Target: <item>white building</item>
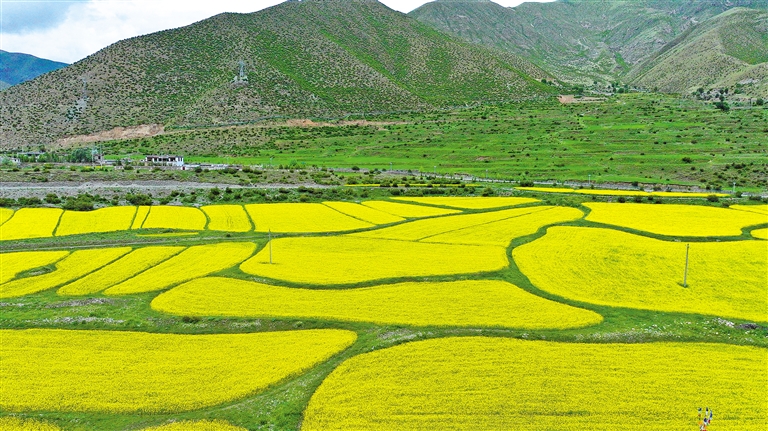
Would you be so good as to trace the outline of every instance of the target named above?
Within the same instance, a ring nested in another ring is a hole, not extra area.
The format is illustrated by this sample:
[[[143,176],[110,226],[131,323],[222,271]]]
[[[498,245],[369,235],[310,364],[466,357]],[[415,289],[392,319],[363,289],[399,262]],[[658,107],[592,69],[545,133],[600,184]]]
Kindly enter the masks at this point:
[[[173,155],[147,155],[144,161],[145,165],[156,165],[167,166],[184,167],[184,160],[183,156]]]

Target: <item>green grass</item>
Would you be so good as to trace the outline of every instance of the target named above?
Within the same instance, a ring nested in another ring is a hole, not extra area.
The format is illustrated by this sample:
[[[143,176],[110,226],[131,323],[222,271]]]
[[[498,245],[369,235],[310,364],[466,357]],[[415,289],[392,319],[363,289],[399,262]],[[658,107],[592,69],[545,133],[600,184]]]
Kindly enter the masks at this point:
[[[768,347],[768,328],[740,329],[737,325],[742,321],[729,322],[716,318],[691,314],[655,312],[593,305],[566,299],[539,290],[519,271],[511,257],[512,249],[541,237],[545,232],[546,226],[534,234],[512,241],[507,251],[510,263],[509,268],[489,274],[474,274],[451,277],[439,277],[440,280],[486,278],[506,280],[534,294],[559,302],[592,310],[604,316],[605,321],[595,326],[565,330],[525,330],[482,328],[469,329],[436,327],[391,326],[305,319],[194,318],[162,314],[151,309],[149,303],[160,292],[108,298],[98,294],[81,297],[61,297],[51,290],[28,296],[7,299],[0,306],[0,328],[49,328],[127,330],[166,333],[235,333],[317,328],[340,328],[354,331],[360,336],[352,347],[305,373],[283,381],[260,393],[235,401],[193,412],[161,415],[37,412],[21,414],[54,422],[66,430],[111,430],[138,429],[170,420],[214,418],[226,420],[249,429],[295,430],[299,428],[302,413],[315,389],[330,372],[344,360],[364,352],[388,347],[409,341],[449,336],[475,336],[479,335],[568,342],[606,343],[611,342],[632,343],[661,341],[710,342]],[[134,232],[119,233],[74,236],[64,239],[40,239],[14,243],[18,245],[33,244],[35,248],[73,248],[118,242],[144,244],[201,244],[215,241],[252,239],[263,248],[267,239],[262,233],[226,234],[203,231],[199,237],[185,238],[141,238]],[[536,194],[545,199],[544,203],[579,207],[588,212],[580,203],[605,198],[595,197]],[[247,278],[236,267],[217,274],[230,277]],[[597,226],[590,222],[581,220],[564,224],[580,226]],[[712,204],[703,199],[696,199],[693,203]],[[745,232],[741,237],[728,239],[749,239]],[[659,237],[640,232],[633,233]]]
[[[760,108],[719,112],[707,103],[658,95],[631,94],[611,98],[601,103],[562,105],[554,101],[528,102],[424,114],[394,114],[365,117],[371,124],[354,125],[329,123],[322,127],[292,127],[285,125],[255,125],[235,128],[180,131],[150,138],[107,142],[103,148],[111,154],[183,152],[189,161],[216,163],[226,162],[253,165],[289,166],[374,169],[434,173],[442,175],[466,174],[494,179],[527,180],[585,181],[589,178],[598,183],[637,181],[646,184],[676,184],[730,188],[735,180],[737,186],[758,190],[768,188],[767,139],[768,110]],[[683,157],[691,157],[692,163],[682,162]]]

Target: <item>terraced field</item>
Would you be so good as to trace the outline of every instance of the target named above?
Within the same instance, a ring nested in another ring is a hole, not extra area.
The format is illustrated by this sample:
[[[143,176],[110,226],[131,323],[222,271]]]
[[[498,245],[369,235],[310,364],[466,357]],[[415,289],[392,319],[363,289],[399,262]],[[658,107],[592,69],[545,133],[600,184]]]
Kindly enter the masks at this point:
[[[593,202],[592,197],[573,194],[563,201],[512,196],[482,198],[410,197],[394,200],[175,207],[118,207],[86,213],[48,209],[1,211],[0,300],[0,429],[18,430],[179,431],[445,429],[595,430],[618,431],[630,423],[646,429],[695,430],[699,406],[715,411],[712,429],[763,430],[768,413],[764,400],[768,362],[768,248],[765,207],[743,201],[729,209],[714,207],[705,198],[691,199],[691,205]]]

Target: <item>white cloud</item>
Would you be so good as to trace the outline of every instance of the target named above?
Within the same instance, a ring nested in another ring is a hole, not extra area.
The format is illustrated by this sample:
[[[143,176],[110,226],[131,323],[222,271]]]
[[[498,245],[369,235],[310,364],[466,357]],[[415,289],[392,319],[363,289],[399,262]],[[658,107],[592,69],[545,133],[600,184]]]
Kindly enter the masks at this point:
[[[44,28],[25,26],[21,32],[15,27],[13,32],[0,30],[0,49],[13,52],[22,52],[48,59],[72,63],[120,40],[171,28],[185,26],[223,12],[250,13],[280,3],[282,0],[219,0],[207,2],[198,1],[144,0],[37,1],[0,0],[0,12],[5,8],[19,16],[23,16],[24,3],[28,3],[29,11],[46,3],[63,16],[50,18],[50,27]],[[426,1],[384,0],[384,4],[396,10],[408,12]],[[500,5],[513,6],[523,2],[514,0],[500,0]],[[62,8],[61,3],[67,3],[70,7]]]

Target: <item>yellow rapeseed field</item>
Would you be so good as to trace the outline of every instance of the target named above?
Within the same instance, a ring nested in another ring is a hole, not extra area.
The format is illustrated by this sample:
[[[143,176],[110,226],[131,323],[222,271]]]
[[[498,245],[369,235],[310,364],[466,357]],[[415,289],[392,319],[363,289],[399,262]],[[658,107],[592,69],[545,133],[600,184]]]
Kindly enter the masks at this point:
[[[459,211],[419,205],[415,205],[385,201],[366,201],[361,204],[371,208],[401,217],[408,218],[416,218],[443,215],[460,213]]]
[[[735,209],[745,211],[753,212],[761,214],[768,215],[768,205],[732,205],[728,208]]]
[[[251,222],[244,208],[240,205],[211,205],[201,207],[201,210],[207,215],[210,220],[207,229],[211,230],[237,232],[247,232],[253,229]]]
[[[199,421],[180,421],[155,427],[145,428],[141,431],[248,431],[244,428],[235,426],[225,421],[219,420],[203,420]]]
[[[751,232],[752,236],[756,238],[763,239],[768,239],[768,228],[764,229],[756,229]]]
[[[0,417],[0,429],[4,431],[60,431],[59,427],[53,424],[47,422],[39,421],[32,419],[26,419],[9,416],[4,417]]]
[[[3,389],[0,393],[0,409],[7,411],[73,411],[137,413],[173,412],[199,409],[247,396],[309,368],[351,345],[357,339],[354,332],[339,330],[311,330],[242,334],[191,335],[110,331],[33,329],[29,330],[0,330]]]
[[[60,260],[69,254],[67,251],[27,251],[21,252],[4,253],[0,254],[0,284],[8,282],[21,272],[44,266],[49,265]]]
[[[412,221],[394,226],[352,234],[349,236],[386,239],[409,240],[413,241],[421,240],[445,233],[457,231],[466,228],[476,226],[481,229],[493,222],[542,211],[553,207],[538,206],[472,214],[463,214]]]
[[[6,208],[0,208],[0,225],[1,225],[7,221],[13,216],[14,210]]]
[[[120,206],[116,207],[109,207],[87,212],[73,211],[65,211],[62,216],[55,233],[56,236],[60,236],[91,233],[120,231],[130,229],[133,220],[136,213],[136,207],[130,206]]]
[[[350,216],[373,224],[386,224],[404,221],[404,218],[374,209],[360,204],[349,202],[323,202],[323,204],[333,209]]]
[[[149,213],[151,208],[150,206],[139,206],[136,213],[135,217],[131,226],[131,229],[139,229],[141,228]]]
[[[722,242],[690,243],[687,288],[683,286],[686,252],[686,243],[662,241],[608,229],[568,227],[552,227],[543,238],[516,248],[512,255],[520,270],[540,289],[566,298],[597,304],[651,310],[701,314],[768,322],[768,278],[768,242],[753,240]]]
[[[508,246],[510,242],[514,239],[535,233],[542,227],[547,225],[580,219],[585,215],[577,208],[563,207],[535,207],[546,209],[531,213],[486,224],[474,226],[426,238],[421,241],[432,242],[459,244]]]
[[[56,263],[56,269],[50,273],[14,280],[0,285],[0,298],[21,296],[45,290],[65,284],[105,265],[127,253],[131,250],[129,246],[128,247],[114,248],[90,249],[74,251],[70,255]]]
[[[0,226],[0,240],[11,240],[33,238],[51,237],[56,227],[63,212],[63,210],[56,208],[22,208],[15,212],[11,218]]]
[[[619,203],[583,203],[592,211],[587,215],[586,220],[634,229],[662,235],[694,237],[705,236],[736,236],[741,235],[741,228],[764,223],[768,223],[768,216],[744,211],[702,206]]]
[[[563,329],[590,325],[602,322],[602,317],[596,313],[547,300],[529,293],[512,284],[496,280],[475,280],[427,283],[412,282],[355,289],[332,289],[328,290],[287,288],[240,280],[223,278],[203,278],[190,281],[156,297],[151,303],[152,309],[178,315],[213,316],[310,318],[331,320],[367,322],[390,325],[483,327],[534,328]]]
[[[520,205],[529,203],[540,202],[538,199],[519,197],[395,197],[394,200],[400,200],[435,205],[466,209],[487,209],[510,206]]]
[[[187,230],[204,230],[207,223],[207,219],[203,212],[196,208],[175,206],[152,206],[148,215],[142,226],[143,229],[157,228]]]
[[[375,225],[347,216],[322,204],[316,203],[277,203],[273,204],[252,204],[244,206],[253,221],[258,232],[294,232],[298,233],[307,232],[332,232],[368,228]]]
[[[768,349],[721,344],[687,343],[603,344],[563,343],[480,337],[463,337],[419,341],[356,356],[341,364],[323,382],[313,395],[304,414],[302,431],[359,430],[436,430],[617,431],[630,429],[676,431],[697,430],[697,407],[709,406],[714,412],[713,430],[764,431],[768,410],[765,395],[768,384]]]
[[[60,288],[57,292],[63,295],[85,295],[101,291],[126,280],[142,272],[179,253],[185,247],[159,246],[151,246],[137,249],[114,262],[88,275]]]
[[[272,241],[273,265],[269,263],[269,245],[252,258],[244,262],[239,268],[246,273],[297,283],[322,284],[344,284],[391,278],[472,273],[501,270],[509,265],[504,247],[436,244],[339,236],[335,237],[311,237],[281,238]]]
[[[203,245],[190,247],[171,258],[133,277],[107,289],[104,293],[108,295],[117,295],[146,292],[164,289],[178,283],[205,276],[231,267],[250,257],[256,249],[256,245],[252,243],[221,243],[217,244]]]

